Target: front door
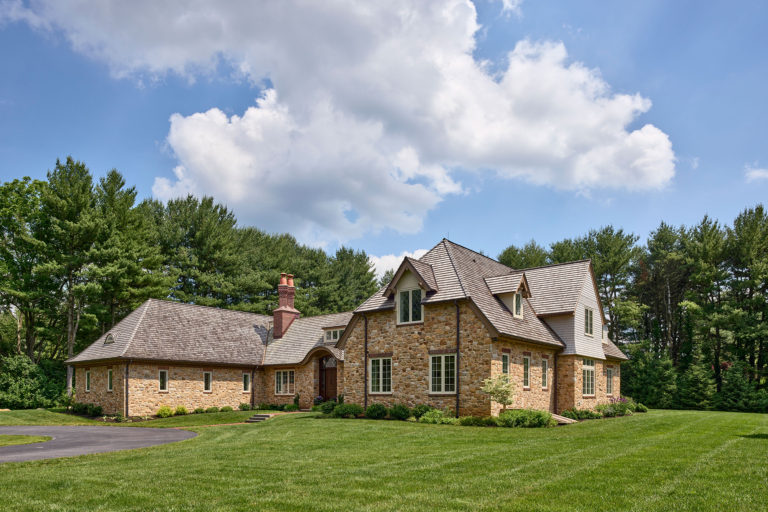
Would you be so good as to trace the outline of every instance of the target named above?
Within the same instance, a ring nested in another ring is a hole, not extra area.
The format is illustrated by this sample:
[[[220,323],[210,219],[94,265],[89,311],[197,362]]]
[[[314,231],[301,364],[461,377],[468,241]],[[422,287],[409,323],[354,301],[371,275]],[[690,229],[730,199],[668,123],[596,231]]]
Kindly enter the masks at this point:
[[[336,359],[331,356],[326,356],[320,360],[320,395],[326,400],[337,397],[337,376]]]

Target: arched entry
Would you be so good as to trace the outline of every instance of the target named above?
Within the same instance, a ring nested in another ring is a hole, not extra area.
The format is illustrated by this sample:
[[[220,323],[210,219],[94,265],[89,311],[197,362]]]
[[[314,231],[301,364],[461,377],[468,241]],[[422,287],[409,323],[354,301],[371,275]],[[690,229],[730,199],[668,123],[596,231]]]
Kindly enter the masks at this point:
[[[326,400],[337,397],[337,361],[335,357],[328,355],[329,356],[322,357],[319,362],[320,369],[319,382],[319,394]]]

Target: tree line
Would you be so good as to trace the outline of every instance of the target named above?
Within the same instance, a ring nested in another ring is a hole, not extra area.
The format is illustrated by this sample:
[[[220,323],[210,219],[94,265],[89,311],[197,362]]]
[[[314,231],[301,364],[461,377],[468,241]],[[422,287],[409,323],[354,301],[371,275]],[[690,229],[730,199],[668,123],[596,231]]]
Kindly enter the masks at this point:
[[[564,239],[544,248],[533,240],[522,246],[508,246],[498,257],[499,261],[517,269],[590,258],[592,262],[608,324],[609,335],[631,358],[622,368],[622,392],[652,407],[705,408],[768,412],[768,216],[762,204],[742,211],[728,226],[706,216],[695,226],[673,226],[663,222],[640,244],[638,235],[610,226],[592,230],[580,237]]]

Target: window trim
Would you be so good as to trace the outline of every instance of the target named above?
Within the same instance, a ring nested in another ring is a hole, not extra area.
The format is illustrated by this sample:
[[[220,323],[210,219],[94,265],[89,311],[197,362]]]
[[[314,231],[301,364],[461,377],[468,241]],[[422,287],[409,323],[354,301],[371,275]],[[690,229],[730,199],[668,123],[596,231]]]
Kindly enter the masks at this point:
[[[158,391],[164,393],[169,391],[169,369],[158,369]],[[162,387],[162,383],[161,374],[165,373],[165,388]]]
[[[243,372],[243,380],[242,378],[243,386],[243,393],[250,393],[252,384],[251,383],[251,374],[246,372]],[[246,380],[247,382],[247,387],[246,384]]]
[[[390,395],[393,393],[392,378],[392,357],[377,357],[369,359],[368,373],[369,377],[369,381],[368,386],[369,390],[369,394],[376,395]],[[383,386],[384,382],[383,361],[389,360],[389,391],[384,391]],[[379,390],[375,392],[373,388],[374,382],[373,375],[373,362],[375,361],[379,362],[378,378]]]
[[[595,397],[595,370],[596,368],[594,359],[584,358],[582,361],[582,397]],[[591,394],[589,388],[587,385],[587,379],[585,378],[587,373],[590,374]]]
[[[523,378],[522,382],[524,390],[531,390],[530,383],[530,368],[531,356],[526,355],[522,357],[523,373]]]
[[[212,371],[204,371],[203,374],[203,392],[206,393],[212,393],[213,373]],[[206,375],[209,376],[208,379],[208,385],[206,388]]]
[[[107,371],[107,392],[113,392],[113,371],[110,367]]]
[[[334,342],[339,340],[343,335],[345,329],[327,329],[325,332],[325,342]]]
[[[422,302],[424,297],[424,291],[419,287],[413,287],[405,289],[398,289],[396,297],[396,325],[410,325],[424,323],[424,304],[420,302],[421,312],[421,319],[416,321],[411,320],[404,322],[401,321],[401,305],[400,297],[402,293],[408,293],[408,302],[409,306],[408,310],[409,314],[407,318],[412,319],[413,301],[413,291],[419,290],[422,296]]]
[[[513,298],[513,309],[512,313],[514,318],[523,319],[524,315],[524,311],[523,298],[522,293],[519,291],[514,293]],[[517,302],[519,298],[520,304],[520,312],[521,313],[517,314]]]
[[[509,366],[510,358],[510,354],[506,353],[502,353],[502,374],[507,375],[511,374],[510,373],[510,364]]]
[[[85,392],[91,392],[91,371],[86,369],[85,374]]]
[[[592,308],[585,306],[585,335],[592,337],[594,336],[594,311]]]
[[[291,369],[286,369],[284,370],[276,370],[275,373],[274,394],[277,396],[291,396],[295,395],[295,370]],[[285,374],[289,377],[287,379],[286,386],[287,390],[278,392],[278,382],[281,382],[280,386],[282,389],[282,375]],[[293,386],[293,391],[291,391],[291,386]]]
[[[549,386],[548,385],[549,382],[548,377],[548,373],[549,367],[547,359],[542,358],[541,362],[542,384],[542,389],[547,390]]]
[[[428,395],[455,395],[456,393],[457,376],[456,357],[455,352],[450,354],[430,354],[429,356]],[[454,391],[445,391],[445,384],[447,373],[445,370],[446,365],[445,360],[448,358],[453,358],[453,371],[454,377],[453,381]],[[433,391],[433,363],[436,358],[440,360],[440,391]]]
[[[607,396],[612,396],[613,394],[613,368],[609,367],[607,368],[606,369],[606,392]]]

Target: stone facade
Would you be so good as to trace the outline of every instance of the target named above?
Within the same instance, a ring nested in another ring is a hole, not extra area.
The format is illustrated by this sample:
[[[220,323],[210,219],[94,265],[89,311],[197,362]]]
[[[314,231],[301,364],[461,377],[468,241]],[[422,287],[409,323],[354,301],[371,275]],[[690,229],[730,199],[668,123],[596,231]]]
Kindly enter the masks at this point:
[[[556,351],[542,346],[512,341],[500,341],[493,344],[492,360],[490,374],[494,377],[503,373],[503,355],[508,355],[510,360],[509,367],[510,380],[515,384],[514,404],[509,408],[524,408],[544,410],[554,412],[554,402],[555,390],[553,365]],[[529,357],[529,387],[524,386],[524,357]],[[547,372],[546,387],[543,386],[543,368],[542,364],[543,360],[547,361]],[[493,401],[491,409],[492,414],[497,415],[501,409],[501,405]]]
[[[75,369],[75,401],[82,403],[89,403],[101,406],[104,414],[110,415],[124,412],[125,399],[124,394],[125,364],[79,367]],[[108,372],[111,368],[112,372],[112,391],[108,391]],[[86,372],[90,372],[90,391],[86,391]]]
[[[583,394],[583,356],[558,356],[558,381],[557,412],[572,408],[583,409],[592,409],[597,405],[609,402],[611,398],[620,398],[620,366],[618,362],[593,359],[595,371],[595,392],[592,396]],[[613,375],[612,379],[613,389],[611,395],[607,393],[607,368],[612,368]]]
[[[293,403],[295,394],[299,393],[299,407],[302,409],[309,409],[312,405],[314,397],[318,395],[319,391],[319,358],[314,358],[305,364],[300,366],[282,367],[267,367],[264,371],[264,381],[263,394],[258,394],[261,399],[256,403],[283,404],[288,404]],[[283,370],[294,370],[295,393],[277,395],[275,392],[275,372]]]

